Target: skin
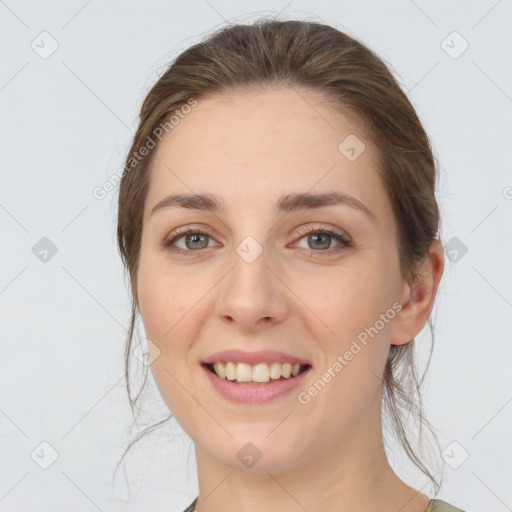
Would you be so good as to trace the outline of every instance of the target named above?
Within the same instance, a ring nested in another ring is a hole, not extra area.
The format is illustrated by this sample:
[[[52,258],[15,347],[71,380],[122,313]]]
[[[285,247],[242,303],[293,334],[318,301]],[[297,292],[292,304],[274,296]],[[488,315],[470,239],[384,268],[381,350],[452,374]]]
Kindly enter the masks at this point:
[[[397,227],[389,200],[378,173],[378,157],[361,124],[328,106],[318,95],[301,89],[275,88],[248,92],[237,91],[204,99],[158,144],[145,205],[137,287],[139,309],[147,336],[159,350],[151,368],[162,397],[175,418],[195,443],[199,484],[198,511],[336,511],[423,512],[430,498],[405,484],[390,468],[383,448],[381,423],[382,377],[390,344],[405,345],[422,330],[431,311],[443,269],[443,249],[435,241],[416,281],[408,284],[401,276],[397,248]],[[308,359],[313,368],[301,388],[267,404],[234,404],[214,391],[199,363],[214,352],[233,348],[250,351],[276,349]],[[348,348],[365,327],[371,326],[398,301],[403,309],[305,406],[297,401],[297,392],[307,390]],[[351,207],[340,205],[276,215],[272,206],[280,195],[293,192],[325,193],[336,189],[356,197],[374,213],[374,219]],[[222,197],[226,211],[219,213],[178,208],[162,209],[150,216],[152,207],[170,193],[211,193]],[[180,255],[159,246],[176,228],[190,226],[210,235],[199,242],[175,242],[190,254]],[[339,249],[335,239],[308,241],[303,228],[332,228],[350,239],[353,245]],[[348,134],[355,134],[366,146],[365,152],[351,162],[337,148]],[[249,235],[261,245],[263,253],[249,265],[234,249]],[[254,444],[263,456],[251,469],[243,466],[236,454],[248,441]]]

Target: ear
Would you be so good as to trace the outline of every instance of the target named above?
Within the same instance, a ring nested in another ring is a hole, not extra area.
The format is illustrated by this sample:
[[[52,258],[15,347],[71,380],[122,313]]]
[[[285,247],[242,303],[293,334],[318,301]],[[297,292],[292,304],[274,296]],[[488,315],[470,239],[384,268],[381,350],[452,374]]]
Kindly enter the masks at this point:
[[[410,342],[420,333],[427,321],[432,310],[438,287],[444,268],[444,255],[440,242],[436,239],[431,245],[425,260],[419,269],[416,279],[412,283],[403,282],[399,300],[402,308],[395,317],[391,331],[391,345],[404,345]]]

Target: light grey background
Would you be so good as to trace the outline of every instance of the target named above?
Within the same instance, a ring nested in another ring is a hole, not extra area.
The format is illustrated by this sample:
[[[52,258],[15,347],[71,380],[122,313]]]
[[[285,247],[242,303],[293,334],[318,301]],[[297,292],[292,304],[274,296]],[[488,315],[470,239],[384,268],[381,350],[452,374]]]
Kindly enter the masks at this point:
[[[115,467],[127,443],[134,435],[123,379],[123,351],[128,318],[128,297],[115,242],[117,188],[98,201],[92,193],[120,170],[136,126],[138,111],[147,91],[178,53],[227,21],[250,22],[260,15],[282,12],[281,18],[307,18],[330,23],[371,46],[393,69],[417,110],[432,140],[441,170],[438,196],[442,214],[442,237],[450,250],[435,312],[435,346],[423,403],[445,452],[444,482],[439,497],[472,512],[512,510],[512,341],[510,333],[512,306],[511,234],[512,206],[512,176],[510,158],[512,118],[511,30],[512,4],[511,0],[458,2],[416,0],[370,1],[278,1],[193,0],[186,2],[82,1],[28,2],[0,1],[1,68],[0,73],[1,144],[0,235],[0,428],[1,434],[0,511],[181,511],[197,494],[193,446],[178,426],[158,432],[135,445],[111,484]],[[428,493],[427,479],[416,472],[401,453],[392,451],[393,464],[404,480]],[[163,418],[167,411],[154,386],[144,404],[149,423]],[[427,348],[431,338],[426,328],[418,339]],[[46,236],[58,251],[45,253]],[[40,466],[51,463],[54,449],[59,456],[46,470]],[[125,475],[132,491],[130,504]]]

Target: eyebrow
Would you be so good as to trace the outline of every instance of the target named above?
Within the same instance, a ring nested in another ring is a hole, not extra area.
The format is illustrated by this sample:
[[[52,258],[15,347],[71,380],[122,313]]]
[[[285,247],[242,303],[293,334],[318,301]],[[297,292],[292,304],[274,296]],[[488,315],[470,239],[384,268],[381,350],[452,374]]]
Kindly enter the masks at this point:
[[[276,214],[282,212],[286,213],[296,211],[340,205],[345,205],[363,212],[371,218],[375,219],[373,212],[358,199],[345,193],[337,191],[317,194],[305,193],[297,193],[282,195],[273,207]],[[185,193],[186,194],[171,194],[160,201],[152,208],[150,216],[161,209],[175,207],[180,208],[214,212],[223,212],[224,208],[222,200],[216,196],[211,194],[207,194]]]

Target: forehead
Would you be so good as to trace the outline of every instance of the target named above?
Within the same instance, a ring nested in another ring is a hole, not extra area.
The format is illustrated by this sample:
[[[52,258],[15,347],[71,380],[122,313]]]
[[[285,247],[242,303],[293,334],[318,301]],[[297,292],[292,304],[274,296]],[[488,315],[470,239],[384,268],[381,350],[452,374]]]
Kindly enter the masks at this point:
[[[316,94],[303,89],[281,88],[277,89],[236,91],[199,100],[197,104],[158,144],[152,166],[149,190],[145,207],[145,218],[156,203],[169,193],[212,193],[223,197],[227,206],[234,201],[246,206],[251,205],[271,208],[275,198],[291,192],[310,192],[321,193],[337,189],[356,197],[378,213],[391,212],[378,172],[377,151],[366,135],[360,120],[352,114],[346,115]]]
[[[348,135],[352,134],[365,141],[367,137],[363,130],[361,121],[346,109],[343,114],[328,103],[321,100],[318,94],[296,88],[280,88],[274,89],[257,90],[252,89],[238,90],[198,100],[198,104],[165,136],[157,151],[161,154],[173,152],[179,157],[180,147],[184,142],[184,149],[190,149],[191,142],[197,150],[206,150],[226,159],[242,159],[246,158],[279,162],[283,159],[301,159],[304,155],[311,159],[331,159],[339,155],[338,145]],[[200,151],[196,151],[196,157],[201,159]],[[187,160],[194,155],[187,154]],[[276,148],[281,149],[278,153],[274,152]]]

